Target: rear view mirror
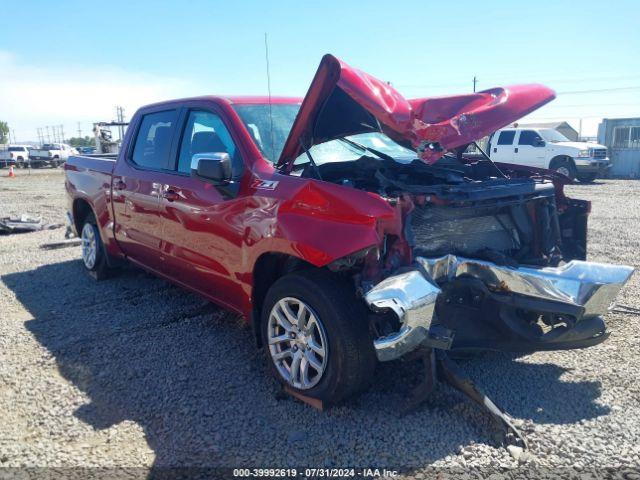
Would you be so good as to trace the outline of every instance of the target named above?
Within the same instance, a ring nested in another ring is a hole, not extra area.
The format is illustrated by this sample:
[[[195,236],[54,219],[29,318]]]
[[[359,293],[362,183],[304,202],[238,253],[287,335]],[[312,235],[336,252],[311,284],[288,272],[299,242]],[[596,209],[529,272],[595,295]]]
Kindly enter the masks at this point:
[[[543,139],[539,138],[535,140],[534,141],[534,146],[537,147],[542,147],[546,146],[546,142]]]
[[[231,181],[232,177],[231,160],[228,153],[214,152],[210,153],[202,153],[193,155],[191,165],[191,176],[212,182],[216,185],[226,185]]]

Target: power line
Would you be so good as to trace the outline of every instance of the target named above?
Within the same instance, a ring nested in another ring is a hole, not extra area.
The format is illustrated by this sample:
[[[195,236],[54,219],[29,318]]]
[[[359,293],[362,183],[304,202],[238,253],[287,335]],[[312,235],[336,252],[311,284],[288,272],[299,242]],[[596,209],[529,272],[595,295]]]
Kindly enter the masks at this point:
[[[595,107],[611,107],[626,106],[630,107],[639,108],[640,104],[633,104],[628,102],[626,103],[586,103],[566,105],[564,104],[549,104],[544,108],[567,108],[586,107],[590,108]]]
[[[619,87],[599,89],[583,90],[570,91],[558,92],[558,94],[568,95],[573,94],[595,93],[599,93],[615,91],[632,90],[640,89],[640,86],[628,86],[626,87]]]

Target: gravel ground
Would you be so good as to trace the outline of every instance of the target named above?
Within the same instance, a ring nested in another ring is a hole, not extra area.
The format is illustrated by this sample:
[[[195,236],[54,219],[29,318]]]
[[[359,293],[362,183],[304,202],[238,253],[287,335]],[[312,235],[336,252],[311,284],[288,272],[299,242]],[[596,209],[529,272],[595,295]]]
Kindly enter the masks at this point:
[[[49,251],[38,248],[41,244],[62,239],[64,229],[0,237],[0,466],[39,466],[133,467],[138,466],[385,466],[399,468],[406,477],[424,478],[433,467],[449,469],[479,467],[531,477],[555,469],[567,472],[640,467],[640,342],[637,316],[614,314],[606,316],[613,335],[606,343],[583,351],[537,353],[525,356],[494,354],[459,363],[501,407],[509,411],[530,442],[530,452],[517,459],[506,450],[493,446],[486,418],[464,398],[443,385],[418,412],[403,417],[397,414],[417,366],[389,363],[376,370],[374,387],[356,400],[322,413],[280,395],[267,375],[262,353],[255,350],[251,334],[237,319],[191,294],[131,267],[106,282],[96,283],[83,273],[78,247]],[[596,184],[570,186],[569,194],[594,201],[589,238],[591,260],[640,265],[640,183],[633,181],[603,181]],[[66,207],[61,170],[17,171],[18,178],[10,179],[0,169],[0,215],[23,213],[41,215],[46,222],[60,222]],[[619,303],[640,308],[640,276],[636,273],[619,297]]]

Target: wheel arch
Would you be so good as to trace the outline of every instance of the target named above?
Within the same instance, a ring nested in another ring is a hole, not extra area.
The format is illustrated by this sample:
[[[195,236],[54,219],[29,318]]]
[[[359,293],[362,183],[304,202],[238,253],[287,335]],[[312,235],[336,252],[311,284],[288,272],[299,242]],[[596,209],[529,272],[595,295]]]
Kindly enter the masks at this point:
[[[254,264],[252,275],[253,282],[252,293],[252,307],[250,323],[258,347],[262,346],[260,330],[261,313],[265,298],[271,285],[284,275],[297,271],[317,268],[312,264],[301,258],[289,254],[272,251],[262,253]]]
[[[87,200],[83,198],[77,198],[73,200],[72,209],[72,216],[75,228],[77,233],[79,234],[86,218],[88,214],[92,213],[96,219],[97,217],[93,208]]]
[[[566,161],[570,162],[574,167],[575,169],[575,163],[572,157],[569,156],[565,154],[559,154],[561,155],[557,155],[552,158],[549,164],[549,169],[554,169],[554,166],[561,162]]]

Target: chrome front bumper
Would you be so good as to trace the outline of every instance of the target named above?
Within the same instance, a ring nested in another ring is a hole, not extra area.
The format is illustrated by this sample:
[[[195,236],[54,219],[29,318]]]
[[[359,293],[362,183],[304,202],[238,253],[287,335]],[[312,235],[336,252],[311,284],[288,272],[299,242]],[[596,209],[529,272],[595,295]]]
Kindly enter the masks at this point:
[[[574,260],[562,266],[541,268],[500,266],[490,262],[449,255],[437,258],[417,257],[416,262],[430,278],[426,278],[420,270],[414,270],[387,278],[372,288],[365,296],[365,301],[375,313],[389,309],[396,314],[401,324],[400,331],[374,340],[374,346],[379,361],[395,360],[414,349],[428,337],[437,298],[441,291],[436,285],[451,281],[462,275],[479,279],[491,290],[498,293],[514,294],[526,297],[566,304],[579,308],[582,313],[578,320],[605,314],[621,288],[628,280],[634,271],[632,267]]]
[[[435,307],[436,300],[441,291],[438,287],[428,281],[419,270],[413,270],[401,274],[389,277],[374,286],[365,296],[365,301],[374,312],[380,312],[389,309],[395,313],[401,324],[400,331],[374,340],[374,347],[379,361],[387,361],[396,359],[413,350],[427,338]]]
[[[579,171],[605,171],[610,168],[611,168],[611,164],[609,158],[574,158],[574,163]]]

